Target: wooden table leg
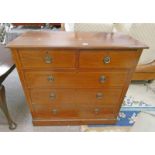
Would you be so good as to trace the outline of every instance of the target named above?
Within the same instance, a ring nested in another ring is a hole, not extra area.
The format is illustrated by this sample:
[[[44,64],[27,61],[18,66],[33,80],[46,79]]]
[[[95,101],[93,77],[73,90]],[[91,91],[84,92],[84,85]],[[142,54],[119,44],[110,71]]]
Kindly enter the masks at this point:
[[[5,87],[2,85],[0,85],[0,107],[4,113],[8,121],[9,127],[11,130],[16,129],[17,126],[15,122],[13,122],[11,118],[7,107],[6,100],[5,91]]]

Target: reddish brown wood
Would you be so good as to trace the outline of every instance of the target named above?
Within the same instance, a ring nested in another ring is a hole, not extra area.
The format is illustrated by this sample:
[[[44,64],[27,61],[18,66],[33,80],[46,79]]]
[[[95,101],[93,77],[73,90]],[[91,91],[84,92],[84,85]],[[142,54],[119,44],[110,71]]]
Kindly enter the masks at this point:
[[[48,68],[74,68],[75,66],[75,62],[76,54],[75,56],[76,50],[69,50],[61,49],[63,50],[53,49],[54,50],[48,49],[28,49],[30,50],[25,49],[21,49],[19,53],[21,61],[23,68],[41,68],[39,67]],[[49,62],[45,62],[48,61],[45,59],[49,58],[50,59]]]
[[[54,32],[50,33],[42,32],[35,33],[29,32],[18,38],[8,45],[12,50],[20,77],[32,115],[34,125],[69,125],[92,124],[111,124],[116,123],[116,119],[125,95],[143,48],[147,48],[147,46],[135,40],[128,36],[120,34],[96,33],[80,33]],[[44,60],[46,51],[48,51],[49,56],[53,57],[53,63],[46,63]],[[106,64],[102,61],[105,56],[110,56],[110,62]]]
[[[120,98],[122,91],[122,89],[104,89],[106,88],[98,89],[90,89],[86,88],[84,89],[31,89],[30,92],[31,96],[32,104],[44,104],[55,105],[66,106],[66,104],[74,105],[76,104],[84,104],[88,105],[90,104],[95,105],[95,104],[99,106],[106,105],[114,105],[118,103],[116,101]],[[81,99],[80,103],[79,103],[79,99]],[[111,96],[110,98],[108,97]]]
[[[40,119],[34,118],[32,122],[34,126],[43,126],[58,125],[56,126],[60,125],[59,126],[65,125],[69,126],[67,125],[81,125],[94,124],[92,125],[97,124],[114,124],[118,121],[117,120],[116,118],[110,119],[111,118],[107,119],[103,118],[96,119],[98,118],[90,119],[78,119],[72,118],[74,119],[67,119],[69,118],[65,119]]]
[[[7,45],[7,47],[14,48],[55,48],[70,49],[68,48],[77,49],[138,49],[149,48],[144,44],[143,44],[129,36],[119,33],[108,33],[84,32],[66,32],[62,31],[58,32],[46,32],[42,31],[40,32],[28,32],[22,35],[11,42]]]
[[[155,78],[155,72],[135,72],[132,78],[132,80],[147,80],[145,81],[154,80]]]
[[[136,72],[142,72],[140,73],[145,72],[149,72],[150,73],[155,71],[155,60],[151,62],[150,63],[138,65],[136,68]]]
[[[147,64],[145,64],[137,65],[136,70],[132,78],[132,80],[154,80],[155,78],[155,61],[153,61]]]
[[[91,88],[116,87],[122,87],[125,83],[127,78],[128,72],[126,71],[112,71],[114,72],[108,71],[103,71],[97,72],[99,71],[93,72],[84,71],[78,72],[74,71],[62,72],[42,71],[28,71],[26,72],[25,73],[25,78],[27,83],[27,87],[30,88]],[[101,77],[103,77],[104,75],[105,79],[106,77],[105,82],[100,82]],[[48,80],[49,78],[53,78],[53,80]]]
[[[80,65],[79,63],[80,68],[111,68],[115,69],[128,68],[135,67],[136,64],[137,66],[137,60],[139,57],[139,53],[133,50],[129,51],[121,50],[103,50],[105,51],[97,50],[93,50],[93,53],[92,50],[81,50],[80,55]],[[108,57],[110,58],[110,62],[106,64],[104,61],[105,61],[106,57]]]
[[[73,119],[71,118],[79,119],[77,118],[86,119],[93,119],[104,118],[106,119],[115,118],[114,112],[115,114],[115,109],[114,107],[98,106],[92,106],[84,105],[84,104],[79,106],[77,105],[71,105],[67,104],[66,106],[54,105],[45,105],[41,104],[43,105],[33,105],[33,107],[36,113],[35,116],[35,118],[40,119],[54,119],[52,120],[59,119]]]

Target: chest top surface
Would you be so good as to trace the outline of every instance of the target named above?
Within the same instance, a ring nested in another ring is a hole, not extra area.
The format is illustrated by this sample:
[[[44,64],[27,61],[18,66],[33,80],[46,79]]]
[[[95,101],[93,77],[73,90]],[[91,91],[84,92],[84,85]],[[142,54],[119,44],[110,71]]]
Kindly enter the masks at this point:
[[[144,49],[149,48],[143,43],[139,42],[139,41],[134,39],[130,36],[121,33],[117,33],[93,32],[66,32],[62,31],[52,32],[47,32],[43,31],[37,32],[31,31],[25,33],[14,40],[7,45],[7,47],[12,48],[56,48],[81,49]]]

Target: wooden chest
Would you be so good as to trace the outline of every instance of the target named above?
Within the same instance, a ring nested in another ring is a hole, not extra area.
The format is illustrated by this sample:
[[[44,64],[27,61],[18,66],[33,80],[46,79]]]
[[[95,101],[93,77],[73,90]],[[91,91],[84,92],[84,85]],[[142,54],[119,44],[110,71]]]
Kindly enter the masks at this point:
[[[132,77],[134,71],[142,51],[147,46],[128,36],[122,34],[104,33],[55,32],[28,32],[6,45],[11,49],[24,90],[32,115],[34,125],[69,125],[92,124],[114,124],[117,120],[117,116]]]

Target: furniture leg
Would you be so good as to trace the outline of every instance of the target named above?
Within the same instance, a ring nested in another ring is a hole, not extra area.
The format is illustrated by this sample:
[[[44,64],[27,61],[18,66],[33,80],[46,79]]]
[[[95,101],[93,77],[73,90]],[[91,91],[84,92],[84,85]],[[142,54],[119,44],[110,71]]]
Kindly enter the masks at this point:
[[[153,80],[149,80],[147,81],[149,84],[153,82]]]
[[[6,88],[2,85],[0,85],[0,107],[4,113],[7,119],[9,126],[9,127],[11,130],[16,129],[17,126],[15,122],[13,122],[10,116],[6,102],[5,89]]]

